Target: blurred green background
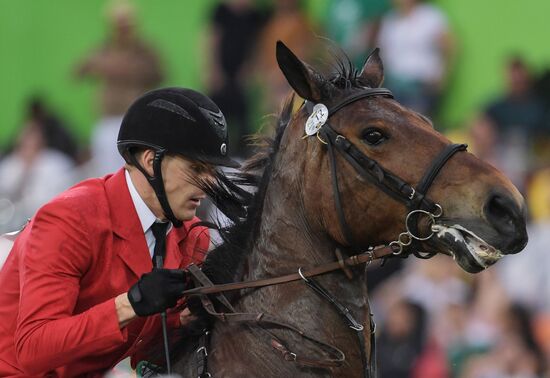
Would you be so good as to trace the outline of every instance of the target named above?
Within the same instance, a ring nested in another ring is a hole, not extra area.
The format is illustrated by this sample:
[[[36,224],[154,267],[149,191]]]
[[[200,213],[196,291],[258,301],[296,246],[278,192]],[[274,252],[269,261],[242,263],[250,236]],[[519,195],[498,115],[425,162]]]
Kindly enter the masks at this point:
[[[0,0],[0,81],[2,89],[0,93],[0,146],[5,146],[15,135],[23,115],[25,104],[29,96],[38,94],[44,97],[54,110],[66,119],[81,143],[87,143],[96,114],[92,106],[95,83],[76,81],[72,74],[76,63],[93,47],[98,45],[106,35],[105,0]],[[544,0],[515,1],[511,0],[437,0],[438,4],[446,11],[458,44],[458,52],[449,89],[444,101],[441,117],[444,126],[453,128],[461,126],[492,95],[498,93],[503,86],[503,60],[512,53],[522,54],[537,71],[550,65],[550,49],[547,44],[550,1]],[[201,69],[204,65],[205,32],[209,13],[216,0],[136,0],[140,30],[149,41],[153,42],[163,58],[167,73],[166,85],[179,85],[200,89],[202,85]],[[311,17],[320,24],[326,16],[327,0],[311,0],[304,2]]]

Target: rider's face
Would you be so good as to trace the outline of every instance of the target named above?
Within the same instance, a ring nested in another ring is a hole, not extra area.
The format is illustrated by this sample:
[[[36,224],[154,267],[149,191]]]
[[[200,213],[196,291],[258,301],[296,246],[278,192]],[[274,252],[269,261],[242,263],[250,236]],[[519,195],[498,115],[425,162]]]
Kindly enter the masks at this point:
[[[178,155],[173,156],[167,156],[163,159],[162,168],[162,172],[166,194],[171,208],[176,218],[182,221],[187,221],[194,217],[201,202],[206,196],[204,192],[196,185],[196,180],[209,180],[213,179],[214,170],[212,166],[204,163],[188,159]]]

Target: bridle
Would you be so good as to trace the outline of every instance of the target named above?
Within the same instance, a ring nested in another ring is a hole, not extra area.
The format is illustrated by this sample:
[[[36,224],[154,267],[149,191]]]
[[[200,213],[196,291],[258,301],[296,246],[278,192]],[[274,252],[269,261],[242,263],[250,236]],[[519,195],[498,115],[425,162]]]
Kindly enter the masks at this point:
[[[376,259],[397,255],[408,256],[414,248],[412,253],[421,258],[430,258],[435,253],[421,254],[418,249],[420,242],[430,239],[433,235],[433,231],[428,235],[420,235],[418,229],[418,218],[426,215],[432,224],[443,214],[443,207],[429,199],[426,195],[437,175],[453,155],[468,148],[466,144],[449,144],[436,156],[415,188],[398,176],[382,167],[379,163],[365,154],[345,136],[336,132],[328,122],[331,116],[344,107],[362,99],[379,96],[393,98],[392,92],[384,88],[363,88],[350,94],[329,109],[325,123],[320,126],[317,137],[327,145],[332,181],[333,192],[336,211],[344,238],[351,250],[358,246],[355,241],[344,213],[336,166],[335,149],[351,165],[362,179],[373,184],[389,196],[405,204],[409,211],[404,221],[406,230],[386,246],[380,246],[345,258],[337,252],[338,261],[324,264],[302,271],[284,276],[252,281],[215,285],[196,267],[189,267],[198,287],[185,291],[184,295],[200,295],[203,306],[209,314],[223,321],[259,325],[271,339],[271,346],[281,353],[284,359],[308,366],[327,368],[340,366],[346,356],[338,348],[308,336],[294,326],[283,322],[268,314],[260,313],[237,313],[221,293],[226,291],[274,285],[302,279],[308,286],[332,305],[344,319],[350,328],[356,331],[361,350],[365,378],[375,378],[374,324],[369,304],[371,353],[367,359],[362,325],[354,319],[349,310],[312,278],[315,276],[342,269],[350,279],[349,268],[364,264],[368,265]],[[314,359],[302,358],[290,350],[272,333],[263,327],[274,327],[283,328],[294,332],[318,346],[333,357],[326,359]],[[197,353],[198,377],[207,377],[205,344],[200,344]],[[207,294],[215,294],[218,301],[227,308],[228,312],[217,312]],[[314,106],[310,101],[305,101],[304,106],[308,115],[311,116]]]
[[[421,241],[429,239],[433,234],[426,236],[418,235],[418,220],[420,215],[424,214],[432,220],[442,215],[442,207],[429,199],[426,195],[434,180],[443,167],[455,153],[466,150],[467,144],[448,144],[431,163],[416,188],[383,167],[375,160],[369,157],[343,135],[336,132],[328,121],[336,112],[344,107],[362,99],[378,96],[393,98],[392,92],[384,88],[364,88],[349,95],[335,105],[328,109],[327,121],[319,130],[319,134],[327,145],[331,171],[333,192],[336,210],[342,232],[348,246],[353,247],[357,245],[344,214],[338,180],[334,150],[336,149],[341,155],[355,170],[361,178],[373,184],[389,196],[405,204],[409,211],[405,223],[407,231],[399,236],[397,240],[389,244],[395,247],[395,254],[400,255],[406,247],[412,247],[414,241]],[[310,101],[306,101],[304,105],[309,116],[312,112],[314,106]],[[422,255],[417,251],[413,251],[417,257],[424,258],[433,256],[434,254]]]
[[[448,144],[436,157],[431,163],[416,188],[399,177],[381,166],[376,160],[372,159],[365,154],[345,136],[336,132],[329,122],[330,117],[343,108],[357,101],[377,96],[393,98],[392,92],[384,88],[363,88],[352,93],[334,105],[326,109],[327,113],[325,123],[318,126],[318,137],[320,141],[326,143],[329,158],[333,193],[336,212],[345,241],[352,250],[358,246],[353,235],[345,216],[338,180],[336,161],[334,150],[336,149],[341,155],[355,170],[362,179],[373,184],[385,193],[396,200],[404,203],[409,211],[404,222],[406,231],[401,233],[396,240],[389,243],[393,255],[401,255],[406,250],[414,249],[412,253],[421,258],[431,258],[435,253],[422,254],[419,250],[419,242],[428,240],[434,235],[433,231],[427,235],[420,235],[418,229],[418,221],[421,215],[427,215],[432,224],[442,215],[443,211],[442,207],[431,200],[426,195],[436,177],[444,166],[455,153],[466,150],[467,144]],[[368,362],[364,348],[365,340],[362,332],[357,333],[363,361],[365,377],[371,378],[375,376],[375,354],[374,323],[372,314],[367,300],[370,315],[371,331],[371,351]],[[304,279],[307,285],[331,303],[336,300],[315,281]],[[305,100],[304,106],[309,117],[314,112],[314,103]],[[339,303],[334,306],[338,309]],[[346,315],[344,319],[349,322]],[[355,329],[351,323],[350,328]]]

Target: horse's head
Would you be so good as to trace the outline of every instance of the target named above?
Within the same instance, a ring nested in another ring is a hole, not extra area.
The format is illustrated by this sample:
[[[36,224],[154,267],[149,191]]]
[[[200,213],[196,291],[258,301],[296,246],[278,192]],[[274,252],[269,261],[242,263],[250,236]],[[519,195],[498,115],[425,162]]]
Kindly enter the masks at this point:
[[[468,272],[478,272],[496,262],[502,255],[517,253],[525,247],[527,240],[524,200],[512,183],[497,170],[460,147],[451,148],[449,140],[436,131],[428,119],[402,106],[391,98],[391,93],[380,88],[383,78],[383,66],[376,49],[371,55],[360,72],[345,69],[334,77],[326,78],[297,57],[280,41],[277,46],[277,61],[286,78],[296,93],[306,100],[306,104],[292,117],[280,146],[289,152],[283,164],[297,172],[304,193],[303,204],[308,221],[340,244],[364,247],[400,240],[402,244],[409,244],[410,235],[398,236],[408,229],[412,235],[428,239],[412,245],[430,253],[438,252],[452,255],[461,267]],[[416,209],[423,209],[427,212],[416,211],[406,222],[407,214]],[[394,243],[397,253],[400,248],[399,243]],[[338,206],[343,210],[338,216]],[[410,253],[410,246],[403,250]]]

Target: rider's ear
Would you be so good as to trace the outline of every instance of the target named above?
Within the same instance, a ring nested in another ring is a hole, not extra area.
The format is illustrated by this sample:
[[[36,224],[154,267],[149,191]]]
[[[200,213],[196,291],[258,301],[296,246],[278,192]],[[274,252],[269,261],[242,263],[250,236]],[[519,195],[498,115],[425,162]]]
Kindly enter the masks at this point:
[[[136,157],[138,161],[145,170],[150,177],[154,176],[153,164],[155,155],[155,151],[151,149],[145,149],[142,151],[138,152],[137,156]]]
[[[364,85],[373,88],[378,88],[382,84],[384,77],[384,70],[382,61],[379,55],[379,48],[376,48],[367,58],[361,72],[358,77],[358,80]]]
[[[326,86],[326,81],[321,75],[308,65],[300,60],[285,44],[280,41],[277,41],[276,50],[276,56],[278,64],[285,77],[290,85],[300,97],[310,101],[317,102],[322,99],[322,89],[325,84]]]

